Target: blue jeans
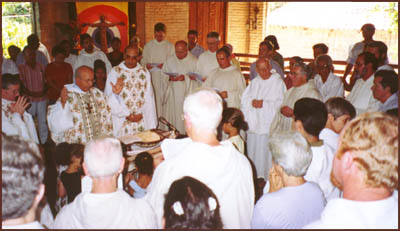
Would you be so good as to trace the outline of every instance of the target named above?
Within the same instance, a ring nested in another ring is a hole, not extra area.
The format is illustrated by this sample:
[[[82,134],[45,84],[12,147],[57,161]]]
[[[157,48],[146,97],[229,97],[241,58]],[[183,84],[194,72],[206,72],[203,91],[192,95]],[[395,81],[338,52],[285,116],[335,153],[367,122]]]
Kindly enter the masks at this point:
[[[42,101],[31,102],[31,107],[26,111],[31,114],[33,118],[37,115],[39,136],[41,144],[42,144],[46,143],[48,136],[47,117],[47,99]]]

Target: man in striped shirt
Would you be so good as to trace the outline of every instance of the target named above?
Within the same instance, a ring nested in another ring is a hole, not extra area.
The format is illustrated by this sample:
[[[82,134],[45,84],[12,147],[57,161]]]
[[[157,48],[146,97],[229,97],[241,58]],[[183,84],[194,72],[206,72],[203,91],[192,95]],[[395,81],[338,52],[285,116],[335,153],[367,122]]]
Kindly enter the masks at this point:
[[[39,127],[39,131],[40,143],[42,144],[46,143],[48,135],[48,131],[46,119],[46,111],[47,105],[46,90],[47,90],[44,77],[44,66],[41,64],[36,62],[36,54],[34,49],[30,47],[26,47],[24,50],[24,56],[26,63],[18,65],[18,67],[22,84],[22,90],[23,94],[27,96],[32,106],[27,110],[33,117],[37,116],[38,123]]]

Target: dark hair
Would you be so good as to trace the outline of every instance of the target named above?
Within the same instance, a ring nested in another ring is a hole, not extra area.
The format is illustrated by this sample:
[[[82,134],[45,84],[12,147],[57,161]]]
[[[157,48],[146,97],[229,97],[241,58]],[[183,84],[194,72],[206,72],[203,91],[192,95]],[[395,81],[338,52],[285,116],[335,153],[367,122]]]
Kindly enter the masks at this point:
[[[313,47],[313,49],[319,49],[321,50],[323,54],[327,54],[329,50],[328,46],[326,44],[322,43],[317,43],[319,44],[315,44]]]
[[[161,31],[166,33],[166,28],[165,24],[164,24],[160,22],[156,24],[155,24],[154,28],[154,32],[158,32]]]
[[[18,47],[14,45],[10,45],[8,48],[8,51],[14,50],[20,52],[21,52],[21,49]]]
[[[95,73],[97,69],[102,69],[106,71],[106,67],[105,63],[101,60],[100,59],[96,59],[94,62],[94,71]]]
[[[81,34],[80,37],[80,44],[83,45],[84,41],[89,38],[89,39],[93,39],[92,38],[89,34],[85,33],[86,34]]]
[[[382,79],[380,83],[381,84],[383,88],[389,87],[390,89],[391,94],[393,94],[397,92],[398,90],[398,76],[396,72],[391,70],[380,70],[375,73],[375,78],[380,77],[382,77]]]
[[[385,60],[387,56],[387,52],[388,48],[386,44],[384,42],[380,41],[373,41],[367,44],[366,45],[366,49],[367,47],[378,48],[378,50],[380,54],[380,55],[384,54],[384,58]]]
[[[71,148],[69,156],[69,161],[70,159],[69,163],[71,163],[71,159],[73,156],[79,158],[81,158],[81,164],[83,161],[83,155],[85,146],[83,144],[79,144],[75,143],[77,144],[70,144],[71,146]]]
[[[36,42],[39,42],[39,39],[37,35],[36,34],[32,34],[27,37],[27,41],[28,45],[32,44]]]
[[[121,41],[118,37],[114,37],[111,41],[112,44],[114,42],[117,41],[120,43],[121,43]]]
[[[55,156],[55,161],[57,165],[68,165],[70,161],[70,153],[72,149],[72,145],[66,142],[61,142],[63,143],[59,143],[55,148],[54,154]]]
[[[198,37],[198,31],[196,30],[189,30],[187,35],[193,34],[194,35],[197,37]]]
[[[319,100],[311,98],[302,98],[297,100],[294,106],[294,111],[293,109],[294,117],[294,121],[300,120],[305,131],[309,134],[313,136],[318,137],[321,130],[325,127],[327,120],[327,110],[323,102]]]
[[[230,57],[231,55],[229,48],[225,47],[227,46],[222,46],[224,47],[219,48],[216,53],[217,54],[221,52],[223,52],[225,54],[226,58]]]
[[[345,99],[341,97],[332,97],[325,102],[325,105],[328,113],[332,115],[335,119],[343,115],[349,115],[352,120],[356,115],[356,111],[355,108],[350,102]]]
[[[296,61],[296,63],[304,63],[304,60],[299,56],[294,56],[290,58]]]
[[[147,152],[142,152],[137,155],[134,161],[134,163],[137,169],[138,173],[147,175],[151,176],[152,175],[154,171],[153,162],[153,157]]]
[[[165,229],[222,229],[223,225],[221,219],[219,210],[220,208],[218,200],[213,191],[204,184],[198,180],[188,176],[187,176],[173,182],[170,187],[168,192],[165,198],[164,207]],[[177,211],[176,207],[180,208],[182,211]]]
[[[183,44],[183,46],[187,47],[187,45],[188,45],[186,41],[182,40],[180,40],[175,43],[175,47],[179,44]]]
[[[65,51],[66,52],[64,48],[60,45],[57,45],[53,47],[52,51],[52,55],[54,58],[57,54],[61,54],[60,53],[65,55]]]
[[[264,41],[271,41],[273,44],[275,50],[279,50],[279,48],[280,48],[278,43],[277,40],[276,36],[272,35],[268,35],[270,36],[265,37]]]
[[[234,127],[238,129],[238,131],[242,129],[242,130],[246,131],[248,129],[248,125],[244,118],[244,116],[241,110],[236,108],[230,107],[225,109],[224,108],[222,115],[222,123],[229,123]]]
[[[4,74],[2,74],[2,89],[8,89],[10,85],[19,85],[21,84],[18,73],[15,75],[8,73]]]
[[[274,46],[272,42],[270,41],[262,41],[259,45],[259,47],[263,45],[267,46],[270,51],[274,49]]]
[[[363,52],[358,56],[362,56],[364,61],[364,64],[367,65],[370,63],[372,64],[372,67],[374,71],[377,69],[378,65],[378,59],[375,57],[376,56],[368,52]]]
[[[207,38],[215,38],[219,41],[220,40],[219,33],[214,31],[211,31],[213,32],[209,32],[207,35]]]

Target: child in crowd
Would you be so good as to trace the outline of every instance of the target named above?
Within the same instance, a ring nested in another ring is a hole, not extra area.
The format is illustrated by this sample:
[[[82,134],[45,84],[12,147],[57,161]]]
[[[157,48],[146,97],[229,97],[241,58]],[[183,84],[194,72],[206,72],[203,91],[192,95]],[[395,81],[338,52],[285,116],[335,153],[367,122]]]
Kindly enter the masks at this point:
[[[213,191],[203,183],[194,178],[186,176],[172,183],[166,196],[164,204],[164,217],[165,221],[164,226],[165,229],[222,229],[223,226],[220,215],[220,206],[217,198]]]
[[[58,186],[59,188],[59,196],[64,197],[66,192],[68,203],[72,202],[77,195],[81,192],[81,180],[84,174],[83,175],[82,167],[83,157],[84,145],[80,144],[71,144],[71,150],[69,154],[69,163],[67,169],[61,173],[60,177],[60,181]]]
[[[239,134],[240,130],[242,130],[246,131],[248,128],[247,122],[244,120],[244,116],[241,110],[240,110],[236,108],[227,108],[223,110],[222,121],[223,126],[222,128],[224,132],[225,133],[229,136],[228,140],[232,142],[232,144],[236,147],[238,151],[244,154],[245,152],[245,143],[244,141]]]
[[[340,191],[338,188],[334,187],[330,179],[330,175],[334,156],[334,150],[328,145],[318,138],[321,131],[325,126],[327,120],[328,114],[324,103],[319,100],[311,98],[302,98],[295,102],[293,113],[294,115],[294,120],[292,125],[294,129],[302,134],[307,140],[310,143],[313,155],[312,161],[304,178],[308,181],[317,182],[324,194],[324,196],[327,201],[339,197]]]
[[[338,138],[340,133],[343,129],[346,124],[355,117],[356,111],[354,107],[350,102],[343,98],[339,97],[333,97],[326,101],[325,104],[328,114],[327,122],[324,129],[320,132],[319,138],[332,147],[336,151],[338,147]]]
[[[104,92],[106,82],[107,78],[106,66],[104,62],[102,60],[98,59],[94,61],[94,75],[95,79],[94,86]]]
[[[143,152],[138,154],[134,161],[136,167],[136,171],[133,172],[133,174],[128,172],[125,178],[126,186],[129,194],[135,198],[140,198],[144,196],[147,192],[146,188],[150,184],[152,177],[154,169],[153,164],[153,159],[152,155],[147,152]]]

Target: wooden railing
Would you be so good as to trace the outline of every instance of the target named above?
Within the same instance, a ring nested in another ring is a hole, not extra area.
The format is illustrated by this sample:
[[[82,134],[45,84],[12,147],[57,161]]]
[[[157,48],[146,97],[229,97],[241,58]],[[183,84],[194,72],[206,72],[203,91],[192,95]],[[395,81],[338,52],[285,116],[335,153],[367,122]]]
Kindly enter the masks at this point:
[[[240,64],[242,72],[247,81],[249,80],[250,69],[250,65],[255,61],[256,61],[258,57],[259,56],[254,54],[234,53]],[[345,68],[348,62],[339,60],[333,60],[334,69],[334,73],[339,76],[343,76]],[[286,57],[285,59],[284,57],[284,71],[286,75],[289,71],[289,63],[290,57]],[[396,64],[388,64],[393,67],[398,74],[398,65]],[[314,60],[312,59],[303,58],[304,62],[308,63]],[[352,72],[350,72],[348,76],[349,77],[351,76]],[[249,61],[244,61],[242,60],[246,59]]]

